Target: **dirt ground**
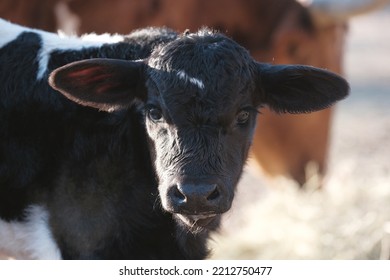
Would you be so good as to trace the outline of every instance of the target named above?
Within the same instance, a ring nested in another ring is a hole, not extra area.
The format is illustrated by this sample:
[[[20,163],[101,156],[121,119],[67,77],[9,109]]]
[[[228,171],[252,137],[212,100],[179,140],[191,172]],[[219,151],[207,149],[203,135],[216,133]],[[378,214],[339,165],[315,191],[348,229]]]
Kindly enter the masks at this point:
[[[293,182],[283,179],[277,179],[267,183],[248,167],[238,188],[237,197],[232,209],[225,217],[222,230],[214,236],[210,244],[214,259],[389,259],[390,255],[390,30],[390,7],[379,12],[356,17],[350,22],[346,51],[345,66],[346,77],[351,85],[351,96],[337,105],[329,157],[329,168],[323,191],[311,190],[302,193]]]

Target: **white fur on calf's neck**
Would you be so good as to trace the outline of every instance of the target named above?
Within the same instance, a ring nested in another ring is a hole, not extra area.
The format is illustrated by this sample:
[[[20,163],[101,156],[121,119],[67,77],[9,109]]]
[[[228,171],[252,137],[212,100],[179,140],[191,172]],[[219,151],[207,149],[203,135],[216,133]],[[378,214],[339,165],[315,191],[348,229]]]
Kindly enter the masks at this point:
[[[48,224],[49,214],[43,207],[36,205],[28,208],[26,212],[26,221],[15,221],[7,222],[0,219],[0,252],[10,257],[18,259],[61,259],[61,253],[53,237]]]
[[[80,37],[72,36],[67,36],[63,34],[57,34],[35,29],[25,27],[0,19],[0,48],[11,42],[24,32],[31,32],[37,34],[41,39],[41,46],[37,57],[38,65],[37,80],[41,80],[44,76],[47,70],[49,60],[52,52],[58,50],[82,50],[83,48],[100,47],[104,44],[123,42],[124,38],[123,36],[116,34],[103,34],[99,35],[95,34],[87,34]]]

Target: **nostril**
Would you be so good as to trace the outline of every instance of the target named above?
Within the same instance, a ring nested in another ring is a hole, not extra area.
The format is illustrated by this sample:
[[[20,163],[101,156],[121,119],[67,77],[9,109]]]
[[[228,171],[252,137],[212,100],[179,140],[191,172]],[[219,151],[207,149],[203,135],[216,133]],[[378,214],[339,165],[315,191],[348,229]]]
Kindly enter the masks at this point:
[[[212,191],[210,195],[207,196],[207,200],[209,201],[217,199],[220,195],[220,193],[217,186],[216,185],[213,191]]]
[[[186,196],[180,191],[178,187],[175,187],[174,190],[173,194],[175,198],[176,198],[181,201],[185,201],[186,200]]]

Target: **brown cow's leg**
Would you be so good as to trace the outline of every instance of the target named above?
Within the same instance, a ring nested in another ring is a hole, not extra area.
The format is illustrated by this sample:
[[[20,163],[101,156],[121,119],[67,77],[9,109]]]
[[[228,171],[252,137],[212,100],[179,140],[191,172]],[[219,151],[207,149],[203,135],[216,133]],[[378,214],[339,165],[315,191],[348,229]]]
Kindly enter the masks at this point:
[[[288,114],[284,115],[278,115],[265,109],[258,119],[258,125],[256,129],[252,147],[252,157],[264,172],[273,176],[282,175],[294,179],[302,186],[307,182],[308,176],[307,172],[309,164],[316,167],[319,175],[323,177],[325,173],[333,109],[328,109],[309,114],[295,115]],[[342,74],[343,49],[345,36],[347,28],[345,23],[332,24],[325,26],[316,26],[316,32],[311,35],[294,26],[288,25],[288,22],[298,22],[292,18],[286,18],[286,24],[281,24],[274,36],[270,56],[274,58],[274,64],[306,64],[328,69],[337,73]],[[290,13],[289,17],[295,17],[294,13]]]
[[[305,184],[307,179],[306,169],[309,163],[314,163],[318,168],[319,175],[323,176],[326,166],[326,160],[332,111],[332,109],[328,109],[309,114],[289,115],[279,115],[264,109],[263,114],[259,115],[258,122],[255,133],[255,138],[252,147],[252,156],[262,167],[265,173],[272,175],[282,175],[293,178],[301,185]]]

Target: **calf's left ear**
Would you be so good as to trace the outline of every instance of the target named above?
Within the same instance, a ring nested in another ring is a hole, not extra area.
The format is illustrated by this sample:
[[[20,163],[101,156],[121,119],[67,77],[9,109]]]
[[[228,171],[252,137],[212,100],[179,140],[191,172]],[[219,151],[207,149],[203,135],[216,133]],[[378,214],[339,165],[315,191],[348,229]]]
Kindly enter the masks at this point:
[[[68,98],[82,105],[97,108],[104,111],[110,111],[128,106],[136,99],[142,100],[145,99],[146,93],[144,79],[144,68],[145,64],[141,61],[130,61],[111,59],[88,59],[71,63],[56,69],[50,74],[49,83],[53,88],[59,91]]]
[[[339,76],[329,71],[309,66],[295,65],[273,65],[257,63],[258,75],[257,87],[260,94],[260,103],[268,105],[273,111],[281,113],[307,113],[327,108],[336,102],[346,97],[349,92],[349,86],[346,80]]]

